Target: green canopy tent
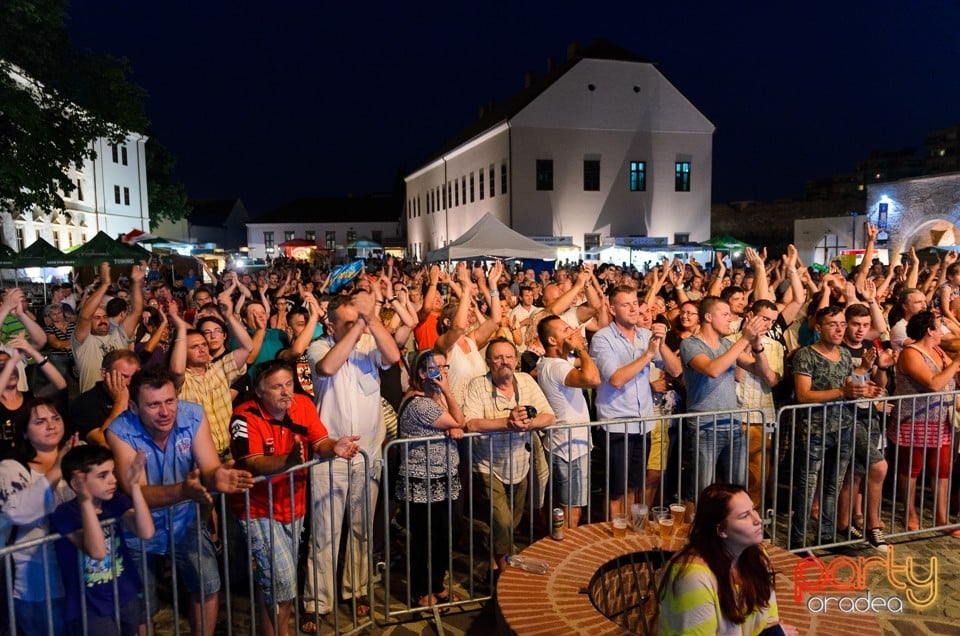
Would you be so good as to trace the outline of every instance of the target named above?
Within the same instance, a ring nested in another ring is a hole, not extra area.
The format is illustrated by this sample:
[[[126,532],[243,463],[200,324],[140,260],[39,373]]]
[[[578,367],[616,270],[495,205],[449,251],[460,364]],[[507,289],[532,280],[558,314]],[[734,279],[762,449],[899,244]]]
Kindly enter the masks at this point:
[[[15,268],[35,268],[70,267],[74,265],[74,259],[59,250],[42,238],[38,239],[15,256],[14,263]],[[44,293],[44,304],[47,300],[46,276],[41,274]]]
[[[126,265],[131,266],[142,261],[150,260],[151,253],[140,247],[123,243],[113,239],[101,230],[87,243],[70,251],[70,255],[74,258],[76,266],[83,266],[96,267],[105,262],[114,265]]]
[[[728,234],[723,234],[712,238],[708,241],[700,243],[701,246],[712,248],[715,251],[742,251],[747,247],[753,247],[748,244]]]

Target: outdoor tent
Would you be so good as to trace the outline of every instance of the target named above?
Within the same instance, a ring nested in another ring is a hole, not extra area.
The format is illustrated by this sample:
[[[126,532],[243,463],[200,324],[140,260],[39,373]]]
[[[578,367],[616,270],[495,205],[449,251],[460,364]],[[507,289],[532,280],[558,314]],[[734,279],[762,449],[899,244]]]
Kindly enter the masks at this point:
[[[17,268],[36,268],[74,266],[75,259],[70,255],[65,254],[53,246],[44,239],[39,238],[15,256],[14,264]]]
[[[148,261],[151,255],[147,250],[135,245],[129,245],[113,239],[101,230],[90,241],[71,252],[71,256],[75,258],[77,266],[98,266],[103,262],[107,262],[113,265],[132,265],[141,261]]]
[[[716,251],[742,251],[745,247],[749,247],[750,245],[728,234],[723,234],[712,238],[708,241],[700,243],[701,246],[708,247]]]
[[[488,212],[488,213],[456,240],[444,247],[428,252],[426,262],[434,262],[479,259],[529,259],[556,260],[556,248],[541,244],[514,231]]]

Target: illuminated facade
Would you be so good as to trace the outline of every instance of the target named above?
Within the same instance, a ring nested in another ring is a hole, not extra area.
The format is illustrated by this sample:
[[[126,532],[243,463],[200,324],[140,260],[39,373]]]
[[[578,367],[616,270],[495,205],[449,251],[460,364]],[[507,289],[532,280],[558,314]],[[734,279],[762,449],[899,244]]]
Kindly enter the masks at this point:
[[[457,238],[489,211],[517,232],[534,237],[566,237],[585,249],[595,249],[621,236],[661,237],[669,244],[709,240],[713,125],[651,62],[602,41],[582,50],[572,49],[566,63],[548,69],[547,75],[536,81],[528,78],[526,89],[487,110],[436,157],[406,177],[405,215],[408,254],[417,259]]]

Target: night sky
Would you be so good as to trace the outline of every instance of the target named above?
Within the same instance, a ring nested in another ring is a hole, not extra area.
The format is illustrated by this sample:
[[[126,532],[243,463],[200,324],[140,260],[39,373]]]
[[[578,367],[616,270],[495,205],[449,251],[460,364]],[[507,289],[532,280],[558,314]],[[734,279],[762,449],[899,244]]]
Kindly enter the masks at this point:
[[[589,43],[601,37],[660,64],[659,68],[715,125],[713,201],[802,197],[805,180],[848,170],[873,148],[922,147],[928,130],[960,124],[960,2],[943,0],[791,3],[789,10],[774,2],[691,2],[653,3],[549,2],[390,3],[274,2],[109,2],[74,0],[69,29],[77,45],[129,58],[136,81],[148,91],[147,113],[157,138],[178,157],[178,173],[192,197],[241,197],[255,216],[295,197],[358,195],[391,190],[399,171],[410,172],[477,116],[481,103],[502,100],[523,87],[524,72],[545,73],[548,56],[563,62],[569,42]]]

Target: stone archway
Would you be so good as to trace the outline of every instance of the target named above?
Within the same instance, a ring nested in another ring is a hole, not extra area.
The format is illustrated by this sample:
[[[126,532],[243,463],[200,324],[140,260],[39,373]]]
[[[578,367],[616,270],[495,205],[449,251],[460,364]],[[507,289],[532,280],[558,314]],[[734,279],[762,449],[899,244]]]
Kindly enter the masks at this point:
[[[907,252],[913,246],[918,253],[927,248],[960,245],[960,226],[957,221],[943,218],[933,218],[924,220],[902,234],[902,245],[897,253]]]

